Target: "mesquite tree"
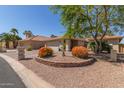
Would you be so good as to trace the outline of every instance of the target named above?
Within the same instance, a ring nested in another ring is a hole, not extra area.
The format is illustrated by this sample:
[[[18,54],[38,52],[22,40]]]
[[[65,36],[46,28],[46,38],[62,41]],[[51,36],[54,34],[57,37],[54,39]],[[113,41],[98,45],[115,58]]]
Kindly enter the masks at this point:
[[[95,6],[79,5],[73,5],[69,6],[67,5],[64,5],[60,6],[51,6],[50,9],[55,13],[59,14],[61,17],[61,22],[65,27],[67,30],[68,31],[64,34],[70,37],[84,37],[82,38],[88,37],[92,37],[94,40],[96,44],[95,48],[95,52],[97,53],[101,52],[102,46],[101,47],[101,42],[102,42],[105,35],[110,35],[118,32],[119,31],[123,32],[121,31],[123,30],[119,30],[123,27],[123,22],[122,20],[124,17],[122,16],[124,11],[124,7],[122,6],[104,6],[106,5],[99,6]],[[121,15],[121,19],[120,17]]]

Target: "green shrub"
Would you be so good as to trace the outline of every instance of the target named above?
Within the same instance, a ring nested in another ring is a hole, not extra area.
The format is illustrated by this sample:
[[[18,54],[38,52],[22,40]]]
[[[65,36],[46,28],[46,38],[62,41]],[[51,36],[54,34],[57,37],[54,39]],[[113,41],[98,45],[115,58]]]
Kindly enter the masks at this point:
[[[110,53],[112,47],[106,42],[104,41],[101,43],[102,47],[101,52],[106,51],[109,53]],[[88,45],[88,47],[90,47],[92,51],[96,52],[95,51],[96,46],[95,42],[90,42]]]

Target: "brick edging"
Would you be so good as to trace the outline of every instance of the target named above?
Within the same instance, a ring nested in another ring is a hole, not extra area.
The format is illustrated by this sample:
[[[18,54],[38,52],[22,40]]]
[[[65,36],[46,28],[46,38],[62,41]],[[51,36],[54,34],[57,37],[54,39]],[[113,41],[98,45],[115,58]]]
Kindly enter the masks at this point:
[[[73,63],[70,63],[72,62],[68,63],[64,62],[59,63],[42,58],[36,57],[35,56],[35,60],[40,63],[51,66],[58,67],[78,67],[85,66],[93,64],[96,60],[95,58],[91,58],[85,61],[76,63],[77,62]]]

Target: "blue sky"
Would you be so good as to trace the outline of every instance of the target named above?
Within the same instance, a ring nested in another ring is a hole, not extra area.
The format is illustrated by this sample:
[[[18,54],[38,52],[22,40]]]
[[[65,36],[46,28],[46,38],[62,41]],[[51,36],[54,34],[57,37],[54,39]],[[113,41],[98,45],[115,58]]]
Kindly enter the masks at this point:
[[[33,6],[29,5],[25,6],[12,6],[14,5],[8,6],[2,6],[1,4],[0,9],[0,33],[7,32],[9,32],[11,28],[17,28],[19,32],[19,34],[22,38],[26,37],[23,35],[23,32],[26,30],[30,30],[32,31],[34,35],[41,35],[50,36],[51,34],[58,35],[62,35],[66,30],[60,22],[60,16],[52,13],[49,8],[49,6],[43,5],[38,6],[38,5]],[[124,40],[122,40],[122,44],[124,41]]]
[[[58,35],[62,35],[64,31],[66,31],[63,26],[62,26],[60,22],[60,18],[59,15],[56,15],[51,12],[49,8],[49,6],[42,5],[40,6],[0,6],[0,33],[5,32],[9,32],[11,28],[17,28],[19,32],[20,36],[24,38],[24,35],[22,33],[26,30],[30,30],[34,33],[33,34],[37,35],[41,35],[50,36],[52,34]]]

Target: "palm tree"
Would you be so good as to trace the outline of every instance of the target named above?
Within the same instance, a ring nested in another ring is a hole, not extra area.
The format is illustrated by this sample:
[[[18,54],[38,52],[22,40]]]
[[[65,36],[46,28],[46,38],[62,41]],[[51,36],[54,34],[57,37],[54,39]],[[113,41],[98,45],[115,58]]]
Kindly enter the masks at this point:
[[[9,49],[9,42],[11,42],[12,40],[13,44],[13,48],[16,48],[18,44],[18,40],[21,40],[21,37],[19,37],[18,32],[19,31],[15,28],[13,28],[9,31],[11,32],[5,33],[0,34],[0,41],[4,41],[7,49],[8,47]]]
[[[9,31],[14,35],[18,35],[18,30],[15,28],[13,28]]]
[[[26,30],[22,33],[27,36],[25,37],[28,38],[29,38],[33,36],[32,32],[30,30]]]
[[[16,28],[12,28],[10,31],[11,37],[11,39],[13,43],[13,48],[16,48],[17,46],[18,39],[17,38],[18,34],[18,30]]]
[[[0,34],[0,48],[2,48],[2,34]]]
[[[9,42],[11,41],[11,37],[10,33],[2,33],[0,36],[1,41],[5,41],[6,48],[9,48]]]
[[[18,40],[19,40],[23,39],[17,35],[15,35],[12,34],[10,35],[11,39],[12,43],[13,41],[13,48],[16,48],[18,45]]]

